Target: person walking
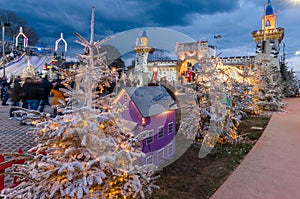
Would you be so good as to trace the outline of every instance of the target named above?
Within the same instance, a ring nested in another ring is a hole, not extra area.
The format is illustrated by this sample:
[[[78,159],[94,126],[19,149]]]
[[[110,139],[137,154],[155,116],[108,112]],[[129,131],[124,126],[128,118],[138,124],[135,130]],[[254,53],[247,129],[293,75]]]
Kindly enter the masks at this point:
[[[3,76],[1,82],[1,92],[2,102],[2,106],[8,106],[7,102],[9,98],[9,92],[8,92],[10,89],[10,85],[12,82],[13,81],[8,82],[6,76]]]
[[[45,105],[50,105],[49,100],[49,98],[50,92],[53,86],[51,82],[48,79],[48,75],[44,75],[42,78],[41,82],[41,86],[43,89],[43,93],[39,109],[40,112],[43,112],[45,107]]]
[[[22,98],[23,94],[23,89],[20,83],[21,81],[20,77],[18,75],[18,77],[14,79],[13,86],[9,92],[10,99],[11,103],[11,106],[9,112],[9,116],[11,117],[15,116],[13,114],[13,111],[18,110],[15,108],[20,106],[20,102]]]
[[[24,94],[23,103],[22,107],[28,109],[33,110],[37,110],[38,108],[43,95],[43,88],[41,87],[41,83],[38,81],[37,81],[30,77],[28,77],[25,79],[25,83],[23,84],[23,88]]]
[[[60,79],[54,86],[51,90],[51,92],[53,95],[52,105],[53,111],[53,117],[56,117],[57,113],[58,115],[57,110],[59,105],[63,105],[65,101],[65,99],[64,92],[61,90],[59,89],[63,88],[67,88],[61,83]]]

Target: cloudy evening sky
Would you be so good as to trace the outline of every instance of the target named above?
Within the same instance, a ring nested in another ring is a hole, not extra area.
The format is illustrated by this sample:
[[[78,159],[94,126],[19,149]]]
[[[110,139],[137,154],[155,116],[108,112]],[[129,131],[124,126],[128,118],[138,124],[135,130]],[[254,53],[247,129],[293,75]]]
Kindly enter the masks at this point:
[[[82,48],[73,42],[76,38],[73,33],[75,31],[81,34],[88,39],[90,32],[89,28],[90,24],[91,8],[93,4],[95,7],[95,40],[100,40],[108,36],[135,28],[150,27],[161,27],[175,30],[188,36],[195,40],[208,40],[209,44],[218,46],[218,51],[223,53],[221,56],[235,56],[254,55],[255,51],[255,44],[251,36],[252,31],[261,29],[261,18],[263,15],[264,6],[268,0],[171,0],[154,0],[148,1],[136,0],[39,0],[0,0],[0,9],[15,11],[18,17],[26,20],[28,25],[32,26],[39,33],[40,39],[50,47],[54,47],[55,40],[59,38],[61,31],[64,35],[64,37],[72,48]],[[285,43],[288,65],[298,71],[300,71],[300,56],[295,56],[288,54],[300,49],[300,41],[299,37],[300,31],[300,5],[288,1],[280,2],[274,1],[273,7],[277,14],[277,26],[285,28],[285,36],[283,42]],[[221,35],[222,39],[214,39],[214,35]]]

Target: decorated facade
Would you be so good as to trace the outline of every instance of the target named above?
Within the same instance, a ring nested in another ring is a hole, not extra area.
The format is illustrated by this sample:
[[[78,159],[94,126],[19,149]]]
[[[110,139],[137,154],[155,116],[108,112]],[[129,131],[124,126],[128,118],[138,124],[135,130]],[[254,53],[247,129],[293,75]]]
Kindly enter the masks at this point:
[[[277,27],[277,16],[273,8],[270,0],[268,0],[267,6],[265,7],[264,14],[261,19],[261,26],[262,26],[261,30],[256,30],[251,33],[253,39],[256,44],[256,52],[255,50],[256,55],[252,56],[244,56],[226,57],[222,57],[221,60],[224,65],[234,66],[241,69],[245,67],[249,67],[253,68],[255,65],[255,63],[269,63],[273,64],[279,68],[280,62],[279,51],[280,53],[280,44],[283,39],[284,35],[284,28]]]
[[[158,82],[164,80],[170,83],[171,84],[176,81],[178,77],[177,72],[177,60],[161,60],[159,61],[149,61],[147,64],[148,70],[153,72],[149,74],[151,75],[148,77],[150,78],[152,82]]]
[[[176,102],[163,86],[147,86],[145,87],[126,87],[122,89],[115,100],[115,102],[127,107],[122,113],[122,117],[127,127],[130,127],[135,136],[138,140],[141,147],[146,156],[139,159],[139,164],[150,164],[161,165],[169,159],[172,158],[175,153],[176,118],[176,112],[177,106]]]
[[[197,41],[199,42],[185,43],[176,43],[176,51],[178,59],[178,63],[177,72],[178,74],[182,74],[189,70],[192,70],[192,67],[198,64],[202,57],[203,58],[210,57],[214,57],[216,52],[214,47],[213,46],[209,46],[207,41]]]
[[[177,55],[177,60],[160,60],[148,61],[148,55],[154,51],[154,48],[148,47],[148,37],[145,30],[143,31],[142,36],[137,38],[134,50],[136,52],[136,56],[134,72],[134,79],[138,79],[139,83],[138,85],[141,86],[147,85],[150,82],[157,82],[162,81],[167,82],[174,85],[174,82],[178,81],[182,76],[187,78],[187,79],[191,78],[191,71],[196,68],[200,65],[200,59],[204,57],[212,57],[216,56],[216,52],[215,47],[208,45],[208,41],[202,41],[187,43],[176,43],[176,48],[175,52]]]
[[[278,57],[279,51],[280,51],[279,46],[284,36],[284,28],[278,27],[277,28],[276,17],[277,17],[275,12],[274,11],[270,0],[268,0],[267,6],[266,6],[264,15],[263,16],[261,20],[262,20],[262,30],[258,30],[254,31],[251,33],[254,41],[255,41],[256,45],[256,59],[259,60],[265,61],[269,61],[276,65],[277,66],[279,66],[279,55]]]

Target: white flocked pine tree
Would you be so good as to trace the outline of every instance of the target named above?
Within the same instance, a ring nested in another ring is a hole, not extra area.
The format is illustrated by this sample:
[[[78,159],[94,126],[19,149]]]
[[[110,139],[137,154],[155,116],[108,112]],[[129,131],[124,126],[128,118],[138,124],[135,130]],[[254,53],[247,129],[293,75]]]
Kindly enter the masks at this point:
[[[37,71],[35,67],[30,63],[30,59],[28,57],[27,59],[27,65],[23,71],[22,72],[21,78],[24,79],[29,77],[35,79],[37,76]]]
[[[280,73],[278,69],[274,64],[267,62],[265,63],[257,63],[257,70],[256,77],[258,81],[258,83],[256,86],[256,94],[258,98],[257,105],[260,109],[267,111],[276,111],[282,108],[286,105],[283,101],[283,90],[284,86]]]
[[[61,114],[54,118],[50,118],[44,115],[37,121],[35,126],[32,131],[36,136],[37,145],[29,151],[31,152],[31,159],[24,164],[16,166],[16,173],[22,176],[23,181],[17,186],[11,189],[7,188],[2,191],[1,195],[6,198],[24,198],[28,199],[35,198],[39,199],[46,198],[56,199],[65,198],[92,198],[96,199],[101,198],[144,198],[146,193],[151,193],[153,188],[158,188],[155,184],[155,177],[153,177],[154,169],[154,165],[141,165],[135,164],[135,160],[143,155],[136,140],[126,126],[122,126],[122,120],[118,112],[127,107],[111,106],[112,97],[110,95],[102,96],[93,92],[98,85],[103,85],[108,84],[112,78],[112,74],[107,66],[100,65],[96,66],[93,54],[93,48],[98,46],[106,41],[107,39],[97,42],[93,42],[94,32],[94,8],[92,9],[91,32],[91,40],[88,42],[76,33],[82,44],[89,49],[90,54],[84,57],[84,64],[79,68],[76,77],[75,89],[70,91],[65,90],[69,100],[65,107],[60,109]]]
[[[251,85],[245,69],[243,70],[230,66],[225,66],[217,59],[212,59],[206,58],[201,60],[202,65],[202,69],[196,74],[197,78],[195,83],[196,87],[195,86],[200,113],[199,129],[195,137],[200,140],[203,138],[202,145],[199,153],[199,157],[205,157],[211,150],[217,142],[234,142],[238,141],[238,137],[237,128],[243,116],[245,116],[247,112],[251,112],[255,110],[255,106],[250,94],[252,87]]]

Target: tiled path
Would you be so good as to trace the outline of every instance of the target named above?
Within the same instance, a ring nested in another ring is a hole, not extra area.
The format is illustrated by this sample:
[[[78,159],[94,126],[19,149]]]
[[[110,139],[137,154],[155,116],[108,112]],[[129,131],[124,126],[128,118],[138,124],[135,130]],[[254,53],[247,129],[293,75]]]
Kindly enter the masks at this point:
[[[283,113],[274,114],[262,136],[258,141],[253,148],[238,167],[214,194],[211,199],[300,199],[300,98],[285,99],[288,103],[288,106]]]
[[[7,153],[7,154],[12,153],[16,153],[20,148],[25,152],[31,148],[35,145],[34,138],[34,136],[28,132],[32,126],[30,125],[21,125],[19,120],[13,119],[9,119],[9,106],[1,106],[0,104],[0,154]],[[6,175],[5,180],[5,185],[10,185],[12,182],[12,176]],[[46,106],[44,111],[51,113],[52,111],[50,110],[52,110],[50,106]],[[9,156],[4,156],[6,160],[12,159],[11,158],[11,156],[7,155]],[[6,171],[10,171],[8,168]]]
[[[17,152],[20,147],[23,151],[25,151],[29,149],[33,146],[34,146],[34,142],[33,135],[27,133],[27,132],[31,126],[25,125],[20,125],[20,121],[18,121],[15,119],[9,119],[9,106],[0,106],[0,154],[5,153],[13,152]]]

